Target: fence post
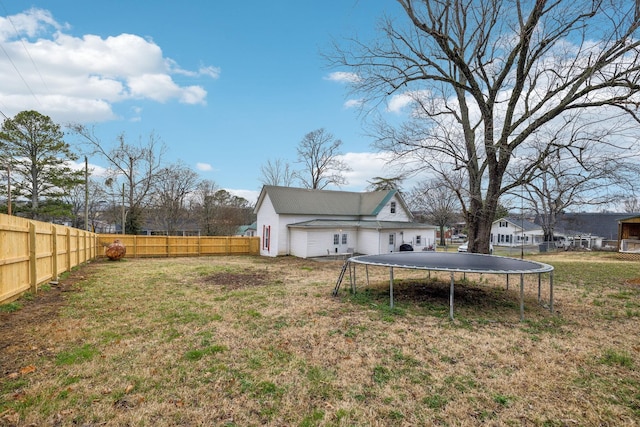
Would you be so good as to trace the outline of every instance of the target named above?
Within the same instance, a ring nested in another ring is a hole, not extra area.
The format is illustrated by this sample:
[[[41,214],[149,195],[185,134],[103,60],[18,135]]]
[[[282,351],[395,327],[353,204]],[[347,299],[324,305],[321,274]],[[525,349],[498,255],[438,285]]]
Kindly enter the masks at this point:
[[[37,293],[37,265],[36,230],[36,226],[34,222],[29,222],[29,251],[30,273],[30,286],[31,290],[34,294]]]
[[[67,261],[65,271],[71,271],[72,265],[71,256],[72,258],[71,237],[71,230],[69,227],[65,227],[66,231],[66,237],[67,257]]]
[[[54,225],[51,226],[52,230],[52,280],[57,282],[58,278],[58,250],[57,231],[57,227]]]

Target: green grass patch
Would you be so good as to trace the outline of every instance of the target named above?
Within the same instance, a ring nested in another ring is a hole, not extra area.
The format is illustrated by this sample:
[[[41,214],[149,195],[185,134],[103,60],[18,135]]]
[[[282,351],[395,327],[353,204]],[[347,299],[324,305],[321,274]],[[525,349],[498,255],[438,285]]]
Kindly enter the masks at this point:
[[[92,360],[100,352],[95,347],[90,344],[84,344],[84,345],[61,352],[57,354],[56,359],[56,365],[72,365],[86,362]]]
[[[0,305],[0,312],[5,313],[11,313],[15,312],[19,310],[23,307],[22,303],[18,301],[14,301],[6,304]]]
[[[626,368],[633,368],[634,362],[633,358],[628,352],[624,351],[618,351],[614,349],[606,349],[603,353],[599,360],[600,363],[609,366],[618,366]]]

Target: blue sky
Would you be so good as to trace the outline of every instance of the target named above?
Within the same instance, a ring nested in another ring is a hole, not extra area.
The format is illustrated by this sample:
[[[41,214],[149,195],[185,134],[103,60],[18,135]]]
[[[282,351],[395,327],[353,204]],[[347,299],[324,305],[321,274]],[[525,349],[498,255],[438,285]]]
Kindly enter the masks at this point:
[[[29,3],[0,0],[0,110],[10,118],[22,110],[33,109],[50,116],[57,124],[76,122],[95,127],[96,134],[108,146],[122,132],[131,143],[155,133],[168,147],[166,162],[182,161],[200,174],[201,178],[212,180],[220,187],[253,201],[260,189],[260,166],[270,159],[282,158],[294,163],[296,147],[305,134],[322,127],[343,141],[344,160],[353,167],[344,190],[363,191],[371,177],[385,176],[384,161],[375,153],[345,84],[319,54],[330,50],[331,41],[357,35],[366,39],[373,36],[378,18],[397,9],[397,4],[388,0],[334,0],[216,1],[194,0],[149,2],[114,0],[103,2],[71,0],[35,0]],[[104,166],[100,157],[90,156],[91,165]],[[66,141],[76,142],[71,135]]]

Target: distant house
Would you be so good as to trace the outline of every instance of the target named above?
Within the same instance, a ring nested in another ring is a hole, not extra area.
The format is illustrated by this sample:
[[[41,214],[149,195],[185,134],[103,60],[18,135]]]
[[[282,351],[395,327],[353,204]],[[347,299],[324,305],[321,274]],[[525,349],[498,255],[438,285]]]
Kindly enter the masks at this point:
[[[238,227],[237,232],[236,230],[236,235],[246,237],[252,237],[256,236],[257,224],[258,223],[254,222],[253,223],[249,225],[245,225]]]
[[[556,229],[561,233],[567,236],[585,234],[602,237],[604,240],[616,242],[618,234],[618,224],[619,220],[630,217],[633,213],[590,212],[586,213],[569,213],[562,213],[557,215]]]
[[[618,225],[620,220],[635,215],[630,213],[594,212],[565,212],[557,215],[556,219],[555,230],[556,234],[564,236],[574,245],[590,248],[613,247],[619,246]],[[540,219],[536,219],[537,224]]]
[[[618,220],[618,250],[621,252],[632,253],[636,254],[640,253],[640,215],[622,218]]]
[[[415,222],[400,193],[396,190],[368,192],[354,192],[319,190],[273,186],[263,186],[254,211],[257,216],[257,233],[261,238],[261,255],[266,256],[292,255],[303,258],[345,253],[376,254],[399,251],[402,244],[410,244],[416,251],[428,248],[435,244],[435,226]]]
[[[535,245],[544,242],[544,232],[540,226],[532,222],[520,218],[512,217],[503,217],[493,222],[491,230],[491,243],[495,246],[508,246]]]

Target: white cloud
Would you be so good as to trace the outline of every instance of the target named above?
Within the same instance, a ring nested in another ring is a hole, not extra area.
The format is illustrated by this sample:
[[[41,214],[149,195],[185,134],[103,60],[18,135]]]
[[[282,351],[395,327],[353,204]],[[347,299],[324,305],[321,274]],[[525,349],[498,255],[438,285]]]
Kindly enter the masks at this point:
[[[348,181],[347,187],[356,191],[362,191],[369,185],[369,181],[373,178],[379,176],[387,177],[391,175],[392,167],[387,164],[391,156],[387,153],[360,152],[360,153],[349,152],[339,156],[339,160],[345,162],[352,170],[345,173]]]
[[[349,99],[351,100],[347,100],[344,104],[344,107],[348,109],[352,108],[356,108],[360,107],[363,103],[363,100]]]
[[[324,79],[328,80],[333,81],[341,83],[356,83],[360,81],[360,77],[356,73],[346,72],[332,72]]]
[[[401,113],[405,108],[413,103],[413,97],[408,93],[404,93],[402,94],[394,95],[389,101],[387,107],[387,111],[394,113]]]
[[[250,190],[236,189],[230,189],[226,188],[224,190],[231,194],[235,196],[244,198],[252,204],[256,203],[260,193],[259,191]]]
[[[89,163],[88,167],[90,175],[90,179],[103,178],[107,176],[108,170],[101,166],[95,164]],[[76,161],[67,161],[67,165],[73,170],[78,171],[85,171],[86,166],[84,161],[80,160]]]
[[[220,71],[217,67],[203,65],[196,71],[184,70],[172,60],[163,56],[162,49],[153,41],[134,34],[120,34],[104,38],[89,34],[78,37],[67,33],[68,25],[58,23],[49,11],[33,8],[22,13],[8,17],[0,17],[0,41],[7,55],[0,56],[0,98],[7,113],[14,114],[26,109],[34,109],[51,116],[57,121],[92,122],[112,120],[117,117],[113,110],[115,104],[129,100],[149,100],[157,102],[169,102],[174,100],[187,104],[206,104],[207,91],[201,86],[177,84],[173,76],[202,77],[218,78]],[[139,120],[139,111],[135,120]]]
[[[211,171],[213,170],[213,168],[211,164],[198,162],[197,164],[196,162],[196,168],[200,171],[205,171],[203,172]]]
[[[405,108],[412,105],[417,101],[424,101],[428,102],[434,100],[430,100],[431,95],[431,91],[422,90],[417,91],[410,91],[399,94],[393,95],[390,99],[387,105],[387,111],[392,113],[401,114]]]

